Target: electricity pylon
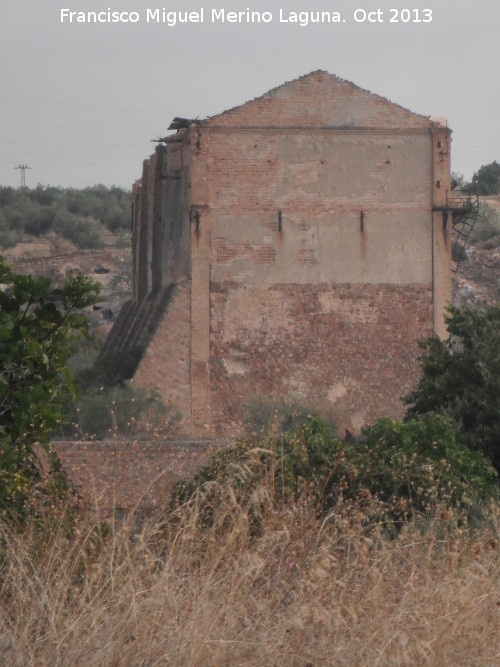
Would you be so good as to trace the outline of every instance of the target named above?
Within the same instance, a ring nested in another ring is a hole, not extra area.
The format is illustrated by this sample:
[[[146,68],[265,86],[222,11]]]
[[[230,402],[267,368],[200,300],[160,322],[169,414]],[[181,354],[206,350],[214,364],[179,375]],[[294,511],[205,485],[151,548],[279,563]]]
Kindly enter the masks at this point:
[[[25,186],[25,171],[28,169],[32,169],[26,164],[20,164],[16,167],[14,167],[14,169],[19,170],[21,170],[21,177],[20,188],[24,188]]]

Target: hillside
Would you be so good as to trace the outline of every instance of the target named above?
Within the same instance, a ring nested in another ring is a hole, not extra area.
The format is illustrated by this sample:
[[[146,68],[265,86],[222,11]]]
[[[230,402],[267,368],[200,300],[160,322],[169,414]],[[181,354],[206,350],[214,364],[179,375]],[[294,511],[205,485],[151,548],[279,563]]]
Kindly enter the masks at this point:
[[[476,306],[488,306],[500,301],[500,196],[485,198],[481,203],[482,211],[471,236],[471,241],[466,246],[465,256],[460,263],[453,281],[453,301],[455,305],[461,305],[470,304]]]
[[[102,284],[103,303],[94,307],[88,314],[91,324],[91,330],[103,337],[108,333],[124,301],[131,297],[131,254],[130,241],[127,236],[105,232],[103,236],[104,248],[96,250],[86,250],[77,248],[73,243],[54,234],[43,236],[35,236],[25,235],[23,241],[2,253],[12,264],[16,272],[22,273],[48,276],[56,283],[62,282],[70,275],[85,275]]]
[[[471,304],[477,306],[491,305],[496,302],[500,301],[500,247],[494,248],[488,248],[484,245],[468,246],[465,261],[462,261],[453,282],[453,300],[455,305]]]

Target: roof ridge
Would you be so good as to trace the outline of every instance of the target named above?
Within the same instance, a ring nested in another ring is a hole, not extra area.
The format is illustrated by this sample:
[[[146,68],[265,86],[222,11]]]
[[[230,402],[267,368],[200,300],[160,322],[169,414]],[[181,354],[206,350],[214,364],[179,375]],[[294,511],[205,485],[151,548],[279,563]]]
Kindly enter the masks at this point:
[[[248,100],[211,116],[208,116],[199,122],[203,124],[233,112],[245,106],[275,93],[286,86],[317,75],[323,75],[335,79],[342,84],[346,84],[358,90],[369,94],[384,102],[392,105],[408,113],[426,120],[430,120],[430,116],[417,113],[383,96],[373,92],[337,75],[322,69],[317,69],[288,81],[286,81],[270,89],[262,94]]]

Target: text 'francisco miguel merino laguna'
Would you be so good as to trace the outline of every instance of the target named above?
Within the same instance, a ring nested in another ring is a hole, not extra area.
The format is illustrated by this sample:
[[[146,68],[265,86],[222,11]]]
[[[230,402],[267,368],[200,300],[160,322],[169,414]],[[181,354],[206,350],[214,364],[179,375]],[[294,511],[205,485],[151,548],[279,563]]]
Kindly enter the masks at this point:
[[[224,9],[207,9],[201,8],[196,11],[169,11],[164,8],[148,9],[142,15],[136,11],[115,11],[109,8],[101,11],[75,11],[65,8],[60,10],[60,23],[138,23],[144,20],[148,23],[163,23],[172,28],[178,24],[197,23],[228,23],[232,24],[271,23],[277,19],[280,23],[286,23],[297,24],[303,27],[313,23],[339,23],[344,22],[339,12],[331,11],[301,11],[297,12],[280,9],[277,17],[271,11],[253,11],[248,8],[244,11],[228,11]]]

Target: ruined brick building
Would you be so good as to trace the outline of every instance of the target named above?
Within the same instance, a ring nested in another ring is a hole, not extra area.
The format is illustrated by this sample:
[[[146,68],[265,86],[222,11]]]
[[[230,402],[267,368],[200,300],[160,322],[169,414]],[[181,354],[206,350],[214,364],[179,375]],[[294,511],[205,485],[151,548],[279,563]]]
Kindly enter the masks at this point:
[[[154,154],[144,162],[142,178],[134,185],[133,231],[134,297],[123,309],[106,345],[108,349],[139,353],[134,383],[155,387],[182,411],[186,430],[196,433],[227,433],[237,430],[244,406],[252,394],[295,397],[307,403],[328,403],[341,422],[355,430],[381,415],[401,415],[401,396],[409,391],[418,377],[417,340],[434,331],[443,334],[443,308],[451,300],[450,239],[447,198],[450,187],[450,131],[445,124],[416,114],[326,72],[316,71],[272,90],[261,97],[206,120],[175,119],[170,129],[178,130],[159,142]]]

